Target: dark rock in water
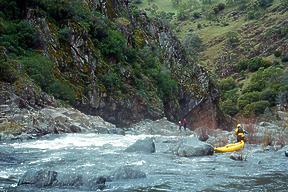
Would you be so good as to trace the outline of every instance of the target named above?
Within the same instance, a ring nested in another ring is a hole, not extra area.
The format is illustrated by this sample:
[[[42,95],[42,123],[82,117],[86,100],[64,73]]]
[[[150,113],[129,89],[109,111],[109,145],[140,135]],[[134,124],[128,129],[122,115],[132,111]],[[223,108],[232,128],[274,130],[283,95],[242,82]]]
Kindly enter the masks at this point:
[[[231,156],[230,154],[230,159],[237,161],[242,161],[246,159],[242,156],[244,155],[238,154],[232,154]]]
[[[53,184],[56,180],[57,176],[57,172],[53,171],[41,170],[37,171],[28,171],[24,174],[20,180],[19,179],[18,185],[32,185],[37,187],[52,186]]]
[[[147,175],[143,172],[139,170],[133,169],[132,167],[126,166],[124,166],[119,168],[113,172],[111,178],[113,180],[117,180],[130,179],[145,178],[146,176]]]
[[[133,144],[128,147],[125,151],[126,152],[135,152],[150,153],[154,153],[156,151],[155,148],[155,144],[153,138],[146,138],[143,140],[138,140]]]
[[[105,188],[106,178],[102,176],[101,176],[97,178],[96,183],[95,183],[97,188],[101,190]]]
[[[77,125],[72,124],[71,126],[70,124],[70,129],[72,133],[80,133],[81,131],[81,127]]]
[[[95,190],[99,189],[102,190],[106,187],[105,184],[107,180],[106,177],[102,176],[98,177],[95,177],[91,179],[88,181],[88,185],[91,190]]]
[[[69,186],[78,187],[83,185],[83,179],[82,175],[68,174],[58,174],[57,177],[57,182],[56,182],[52,185],[57,186]]]
[[[195,137],[186,137],[188,138],[183,138],[173,150],[176,155],[183,157],[202,156],[209,155],[213,155],[214,151],[214,149],[211,145],[206,143],[199,140]]]
[[[285,156],[288,157],[288,151],[285,151]]]

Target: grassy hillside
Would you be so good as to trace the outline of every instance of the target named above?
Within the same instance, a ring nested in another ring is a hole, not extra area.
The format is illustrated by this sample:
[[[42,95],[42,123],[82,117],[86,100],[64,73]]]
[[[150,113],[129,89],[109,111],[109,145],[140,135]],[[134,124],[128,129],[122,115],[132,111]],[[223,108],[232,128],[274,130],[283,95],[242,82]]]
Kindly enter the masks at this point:
[[[222,91],[222,97],[220,103],[222,110],[231,116],[242,115],[248,116],[259,115],[270,109],[274,109],[277,104],[282,109],[286,108],[288,101],[287,73],[288,65],[288,19],[288,0],[243,0],[237,1],[229,0],[225,1],[219,0],[204,0],[200,1],[190,0],[181,0],[177,1],[171,0],[161,1],[162,7],[173,4],[175,10],[173,17],[162,17],[164,19],[169,22],[178,36],[182,41],[184,46],[192,59],[197,61],[208,70],[218,83]],[[139,7],[149,11],[149,6],[153,6],[153,3],[160,7],[155,0],[149,5],[144,1]],[[161,19],[161,10],[153,14]],[[171,10],[167,9],[166,12]]]

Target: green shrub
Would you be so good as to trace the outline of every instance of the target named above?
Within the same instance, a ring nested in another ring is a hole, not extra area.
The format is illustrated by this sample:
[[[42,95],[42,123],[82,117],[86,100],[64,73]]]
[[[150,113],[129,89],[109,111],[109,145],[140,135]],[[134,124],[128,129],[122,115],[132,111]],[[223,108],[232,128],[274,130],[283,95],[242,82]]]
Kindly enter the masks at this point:
[[[261,58],[257,57],[252,59],[251,59],[248,65],[248,70],[252,72],[255,71],[256,71],[261,67],[267,68],[267,67],[271,66],[272,63],[269,61],[267,61]]]
[[[247,105],[251,103],[247,100],[239,99],[238,98],[237,105],[240,110],[241,110]]]
[[[251,80],[247,86],[242,92],[245,93],[258,91],[259,92],[263,90],[266,86],[267,82],[264,80],[255,81]]]
[[[237,32],[233,32],[231,31],[229,32],[228,32],[226,36],[227,40],[227,44],[230,46],[232,46],[232,47],[237,45],[239,42],[239,34]]]
[[[287,7],[288,5],[288,0],[280,0],[281,4],[283,7]]]
[[[64,81],[54,80],[51,84],[47,89],[47,92],[51,94],[57,98],[65,101],[69,101],[72,105],[75,101],[76,97],[75,98],[75,93],[73,89],[70,84]]]
[[[39,8],[43,10],[47,13],[49,17],[54,19],[56,21],[64,21],[69,19],[73,19],[77,21],[84,27],[88,30],[90,23],[92,19],[92,14],[87,4],[82,1],[76,0],[40,0],[42,1],[34,0],[30,0],[29,2],[28,0],[29,6],[39,9]]]
[[[245,100],[249,101],[249,103],[255,102],[260,100],[260,97],[261,93],[256,91],[252,92],[249,92],[244,94],[239,97],[239,100]]]
[[[16,64],[12,61],[8,61],[0,60],[0,81],[4,81],[7,82],[12,83],[16,81],[19,75],[19,73],[16,68]]]
[[[35,47],[38,40],[37,34],[35,30],[31,24],[27,21],[21,21],[17,23],[7,22],[4,24],[4,28],[2,34],[0,34],[0,46],[5,46],[8,52],[9,53],[13,52],[11,53],[21,54],[26,50],[30,49]]]
[[[247,19],[250,20],[257,19],[261,17],[263,13],[259,10],[254,10],[256,9],[249,11],[247,14]]]
[[[220,3],[216,5],[213,9],[214,13],[217,14],[221,12],[221,11],[225,9],[225,4],[224,3]]]
[[[236,83],[234,79],[231,77],[229,77],[225,79],[219,81],[219,86],[222,91],[225,91],[233,89],[236,87]]]
[[[108,32],[108,36],[101,42],[101,51],[104,55],[109,56],[114,56],[119,60],[123,59],[124,53],[127,46],[127,45],[126,41],[121,33],[117,31],[113,30],[109,30]]]
[[[250,62],[246,59],[239,61],[236,65],[236,69],[240,72],[245,71],[248,67],[248,62]]]
[[[7,19],[19,19],[21,16],[21,12],[18,6],[17,5],[17,4],[16,0],[0,0],[0,9],[3,13]]]
[[[223,95],[223,99],[226,100],[230,100],[236,103],[239,96],[237,92],[238,92],[239,89],[237,88],[235,88],[224,92]]]
[[[270,105],[273,106],[276,104],[276,100],[278,92],[277,91],[270,88],[269,88],[265,89],[265,90],[261,92],[260,96],[261,100],[264,100],[269,101]]]
[[[262,100],[260,101],[259,101],[246,105],[243,110],[243,114],[246,116],[252,115],[253,114],[258,115],[263,114],[266,108],[270,106],[269,102],[268,101],[264,101]]]
[[[61,29],[60,29],[58,33],[59,33],[59,39],[66,42],[69,42],[69,38],[70,39],[72,35],[72,31],[69,27],[65,27]]]
[[[257,71],[259,68],[264,67],[262,68],[267,68],[273,64],[269,61],[262,59],[264,58],[256,57],[256,58],[248,59],[241,60],[241,61],[236,64],[236,67],[239,72],[245,70],[249,69],[248,70],[248,71],[253,72]]]
[[[197,19],[201,18],[201,12],[196,11],[192,13],[192,17],[195,19]],[[200,28],[201,28],[201,27],[200,26]]]
[[[28,57],[23,58],[20,62],[24,65],[24,68],[26,72],[34,81],[37,84],[44,90],[47,91],[47,88],[52,84],[54,80],[53,71],[54,63],[51,62],[47,57],[40,55],[36,54],[38,55],[31,55]]]
[[[117,73],[113,72],[111,72],[104,74],[101,78],[101,82],[103,83],[107,90],[111,91],[115,91],[120,89],[122,86],[122,82],[120,78]]]
[[[231,115],[229,116],[233,116],[238,113],[238,110],[237,105],[233,101],[228,99],[228,100],[223,101],[225,102],[220,103],[220,107],[222,111],[226,114]]]
[[[274,52],[274,56],[276,57],[280,57],[282,54],[282,52],[278,50]]]
[[[273,1],[274,0],[257,0],[259,7],[266,8],[272,5]]]
[[[160,72],[156,78],[158,90],[159,96],[163,99],[167,99],[173,97],[177,93],[178,89],[178,85],[176,80],[172,79],[170,75],[162,72],[161,73]]]

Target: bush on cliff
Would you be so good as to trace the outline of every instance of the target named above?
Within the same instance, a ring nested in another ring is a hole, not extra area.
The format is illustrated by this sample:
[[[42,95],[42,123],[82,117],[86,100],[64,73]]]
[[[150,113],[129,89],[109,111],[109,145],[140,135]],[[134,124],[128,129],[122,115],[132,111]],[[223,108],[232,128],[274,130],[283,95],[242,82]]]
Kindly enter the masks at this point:
[[[73,89],[68,82],[58,80],[54,75],[54,72],[55,64],[50,60],[46,57],[38,54],[34,54],[23,58],[20,62],[24,65],[25,72],[29,75],[31,79],[45,91],[51,94],[57,98],[60,99],[68,101],[71,103],[73,103],[75,99],[75,94]]]
[[[260,101],[254,102],[245,106],[243,110],[243,114],[246,116],[249,116],[254,114],[257,115],[263,114],[266,108],[270,106],[270,103],[268,101],[264,101],[262,100]]]
[[[101,52],[105,55],[109,57],[115,57],[119,60],[123,59],[125,50],[127,46],[125,45],[127,45],[126,41],[121,33],[115,30],[110,30],[109,29],[108,34],[105,39],[101,42]]]
[[[18,55],[23,54],[24,52],[33,48],[35,48],[38,38],[35,30],[32,26],[28,21],[25,21],[15,22],[6,21],[2,23],[2,27],[3,27],[0,31],[0,46],[4,46],[7,50],[8,54],[11,53]]]

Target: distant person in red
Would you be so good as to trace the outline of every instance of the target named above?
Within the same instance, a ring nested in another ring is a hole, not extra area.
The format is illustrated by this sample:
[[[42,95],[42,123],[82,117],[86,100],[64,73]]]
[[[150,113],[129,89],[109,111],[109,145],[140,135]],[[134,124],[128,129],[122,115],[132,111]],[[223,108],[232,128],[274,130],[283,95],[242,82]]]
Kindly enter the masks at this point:
[[[184,117],[182,120],[179,120],[179,129],[180,131],[183,125],[184,131],[186,131],[187,124],[187,121]]]

